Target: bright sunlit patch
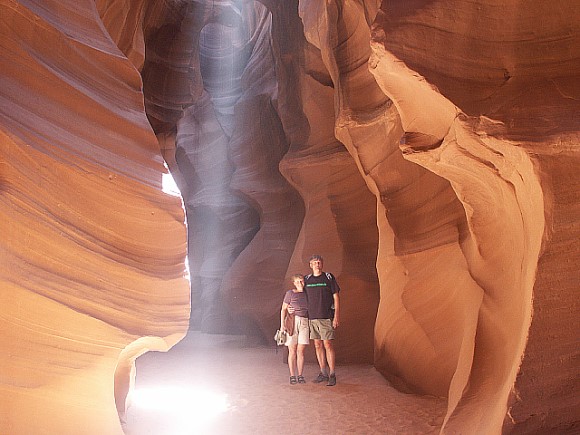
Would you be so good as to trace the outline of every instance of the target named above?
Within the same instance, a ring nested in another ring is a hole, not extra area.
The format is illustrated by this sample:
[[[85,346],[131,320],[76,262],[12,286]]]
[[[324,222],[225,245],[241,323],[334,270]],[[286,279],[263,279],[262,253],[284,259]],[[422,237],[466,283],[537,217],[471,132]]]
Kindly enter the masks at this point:
[[[179,387],[168,387],[145,388],[135,389],[131,394],[131,406],[139,408],[154,413],[161,419],[165,420],[166,434],[171,435],[196,433],[195,430],[203,429],[212,423],[221,414],[228,410],[227,395],[208,390]]]
[[[181,196],[180,191],[174,179],[170,173],[165,173],[167,174],[162,174],[162,190],[166,193],[175,196]]]
[[[185,270],[184,277],[189,281],[191,281],[190,269],[189,264],[188,256],[186,256],[185,261]]]

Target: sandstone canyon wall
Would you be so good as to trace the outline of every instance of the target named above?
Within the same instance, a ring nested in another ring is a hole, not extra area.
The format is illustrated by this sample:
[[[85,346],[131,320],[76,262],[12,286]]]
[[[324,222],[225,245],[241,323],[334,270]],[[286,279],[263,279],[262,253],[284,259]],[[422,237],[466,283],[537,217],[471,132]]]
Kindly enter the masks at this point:
[[[448,408],[441,433],[571,433],[578,428],[578,268],[580,84],[580,7],[573,2],[455,1],[148,1],[115,0],[48,2],[0,0],[2,23],[0,110],[2,244],[2,339],[9,356],[3,363],[0,427],[27,430],[49,420],[54,433],[70,433],[84,421],[98,433],[120,432],[116,411],[122,416],[135,358],[148,349],[166,349],[184,334],[190,312],[183,268],[186,242],[180,201],[159,192],[163,156],[180,187],[187,216],[187,239],[191,284],[191,328],[213,333],[248,333],[270,341],[278,321],[279,306],[290,275],[307,271],[306,259],[318,252],[341,283],[343,315],[336,349],[341,362],[372,362],[398,389],[448,398]],[[44,410],[30,419],[25,410],[30,406]]]
[[[149,349],[166,350],[178,341],[188,329],[189,294],[184,265],[186,235],[181,200],[161,192],[161,176],[164,171],[159,145],[145,115],[141,80],[138,70],[119,49],[103,25],[93,0],[64,2],[0,1],[0,237],[0,331],[2,354],[0,365],[0,432],[8,434],[43,433],[122,434],[118,413],[122,415],[136,357]]]
[[[375,265],[377,244],[376,205],[349,153],[334,135],[333,95],[328,83],[330,79],[314,48],[307,45],[295,3],[223,2],[168,3],[160,18],[145,31],[146,54],[143,72],[147,114],[163,146],[184,198],[188,216],[189,258],[192,286],[192,327],[207,332],[244,332],[259,335],[269,343],[279,321],[279,309],[284,292],[290,285],[288,277],[297,272],[307,273],[307,257],[319,251],[347,289],[345,317],[359,328],[344,328],[345,339],[339,344],[343,361],[373,361],[373,330],[379,295]],[[314,77],[304,68],[318,71]],[[311,102],[303,102],[310,94]]]
[[[373,33],[371,68],[381,87],[394,102],[406,133],[401,148],[406,158],[448,180],[464,207],[469,231],[458,240],[469,274],[483,293],[474,330],[473,357],[459,361],[449,389],[449,407],[445,429],[455,433],[466,427],[499,431],[500,416],[505,413],[505,397],[511,395],[504,431],[516,433],[533,433],[537,431],[573,431],[578,419],[576,405],[578,347],[574,345],[578,332],[577,306],[578,273],[569,263],[578,263],[578,254],[571,247],[577,235],[578,205],[569,201],[570,189],[578,185],[570,168],[577,166],[579,41],[577,24],[568,19],[578,14],[579,8],[564,1],[549,5],[538,4],[523,10],[516,3],[483,3],[467,6],[459,2],[432,2],[412,11],[397,2],[383,2]],[[556,251],[562,256],[560,264],[550,263]],[[554,158],[560,161],[561,169],[554,171]],[[410,34],[423,35],[410,41]],[[548,352],[537,352],[543,346]]]

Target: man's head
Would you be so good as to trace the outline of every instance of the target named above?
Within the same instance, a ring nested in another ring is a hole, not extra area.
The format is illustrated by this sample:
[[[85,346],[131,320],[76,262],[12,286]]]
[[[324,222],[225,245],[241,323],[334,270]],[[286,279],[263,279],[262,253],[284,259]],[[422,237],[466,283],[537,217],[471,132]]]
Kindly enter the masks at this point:
[[[317,276],[321,274],[322,273],[323,261],[322,256],[315,254],[310,257],[309,261],[309,265],[312,270],[314,275]]]

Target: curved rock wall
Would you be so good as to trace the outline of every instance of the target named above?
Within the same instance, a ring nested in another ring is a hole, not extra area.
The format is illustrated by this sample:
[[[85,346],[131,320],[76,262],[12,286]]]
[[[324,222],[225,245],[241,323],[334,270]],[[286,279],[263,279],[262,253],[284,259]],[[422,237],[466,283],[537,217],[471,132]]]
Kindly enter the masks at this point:
[[[344,317],[359,328],[344,328],[342,361],[373,361],[373,330],[378,300],[378,286],[375,266],[377,241],[376,222],[376,203],[359,174],[355,163],[333,134],[332,95],[326,73],[315,53],[303,54],[305,43],[301,22],[295,11],[296,4],[245,3],[241,6],[230,2],[219,3],[213,8],[202,2],[194,2],[173,22],[170,6],[160,15],[167,18],[147,27],[146,50],[150,54],[143,67],[147,113],[165,151],[165,156],[180,186],[187,207],[192,299],[191,327],[208,332],[252,332],[269,341],[278,322],[280,304],[290,276],[298,272],[308,273],[307,258],[315,251],[324,255],[332,272],[341,275],[341,283],[349,289]],[[309,94],[317,107],[301,103]],[[279,174],[279,163],[290,184]]]
[[[164,170],[157,141],[144,113],[140,74],[117,47],[103,27],[93,1],[46,2],[18,1],[0,1],[1,74],[0,97],[0,290],[1,305],[0,332],[3,357],[0,366],[0,433],[79,433],[122,433],[118,413],[122,415],[135,357],[149,349],[165,350],[179,340],[187,330],[189,298],[184,272],[185,240],[184,217],[180,200],[161,193],[161,176]]]
[[[544,264],[554,238],[559,239],[565,231],[554,219],[553,206],[563,211],[567,189],[554,194],[551,180],[569,177],[568,166],[578,158],[571,148],[577,140],[578,122],[574,116],[579,88],[573,83],[578,74],[578,40],[570,37],[572,22],[566,18],[578,13],[578,8],[562,1],[550,6],[538,4],[523,10],[516,4],[473,4],[432,2],[412,10],[396,2],[383,2],[374,30],[371,69],[381,87],[396,105],[406,133],[401,146],[404,157],[449,180],[464,208],[469,232],[459,243],[470,275],[483,293],[476,323],[473,358],[461,359],[449,389],[449,409],[444,429],[452,434],[470,426],[481,431],[500,431],[506,410],[511,407],[503,429],[515,433],[550,429],[568,430],[579,417],[568,410],[578,403],[565,384],[574,378],[572,342],[577,323],[573,309],[566,311],[562,320],[562,308],[571,302],[575,278],[570,269],[557,291],[548,284],[554,275]],[[541,355],[537,350],[563,321],[569,325],[560,329],[559,352]],[[552,173],[554,143],[559,144],[562,173]],[[542,399],[541,412],[534,404],[540,390],[548,388],[558,400]],[[553,375],[544,374],[539,382],[536,374],[542,365],[556,370]],[[547,294],[558,294],[557,303],[544,308],[540,301],[553,298]],[[564,215],[579,217],[572,206]],[[576,237],[573,231],[563,238],[570,240]]]
[[[0,424],[17,432],[51,422],[53,432],[68,433],[86,420],[103,422],[94,433],[118,433],[136,357],[148,349],[166,349],[184,333],[188,315],[188,293],[182,276],[185,239],[180,202],[159,192],[163,156],[182,191],[187,215],[192,310],[190,327],[210,332],[251,333],[271,341],[288,276],[307,271],[307,258],[317,251],[341,283],[343,315],[337,346],[340,361],[371,361],[399,389],[449,398],[442,433],[501,433],[572,432],[578,423],[578,302],[578,139],[580,26],[572,19],[580,13],[575,2],[552,2],[362,1],[212,2],[183,0],[48,2],[0,0],[2,80],[0,114],[0,229],[8,236],[2,244],[2,326],[9,357],[3,363],[2,408],[11,410]],[[83,405],[61,420],[54,411],[71,397]],[[23,420],[23,409],[31,405],[47,411]]]

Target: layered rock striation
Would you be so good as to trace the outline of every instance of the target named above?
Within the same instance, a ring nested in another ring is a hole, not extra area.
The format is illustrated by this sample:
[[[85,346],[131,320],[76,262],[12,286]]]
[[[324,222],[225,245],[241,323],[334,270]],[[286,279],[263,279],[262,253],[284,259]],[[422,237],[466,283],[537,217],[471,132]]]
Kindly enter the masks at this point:
[[[574,317],[578,307],[571,299],[578,276],[568,268],[564,281],[554,281],[554,272],[543,266],[553,248],[553,243],[571,228],[561,227],[553,212],[554,206],[560,210],[568,200],[568,187],[555,194],[552,183],[569,178],[568,166],[578,158],[572,144],[577,137],[578,123],[574,115],[578,108],[578,88],[573,77],[577,76],[578,40],[570,37],[572,23],[565,18],[579,11],[564,2],[550,6],[551,14],[539,4],[524,11],[514,4],[443,5],[434,3],[413,11],[384,1],[374,27],[371,69],[381,87],[397,107],[406,134],[401,149],[405,157],[448,180],[465,210],[469,232],[459,243],[469,274],[483,293],[476,320],[472,357],[460,362],[449,388],[449,408],[444,430],[454,433],[470,426],[482,432],[502,430],[514,433],[526,433],[544,430],[572,431],[579,417],[570,411],[576,401],[566,384],[573,381],[573,343],[578,324]],[[560,332],[557,346],[561,352],[535,353],[552,336],[555,325]],[[558,144],[562,173],[553,173],[554,144]],[[539,367],[550,367],[556,371],[538,382]],[[556,306],[542,307],[542,300],[553,299],[552,292],[558,294]],[[577,217],[576,207],[569,207],[565,215]],[[546,388],[552,392],[552,401],[539,392]],[[410,42],[409,34],[423,35]],[[563,238],[576,238],[573,230]],[[456,25],[470,21],[469,27]],[[542,412],[535,406],[542,401]],[[570,250],[561,253],[568,258]],[[550,288],[550,281],[559,288]]]
[[[1,307],[0,334],[3,357],[0,366],[0,433],[79,433],[122,433],[119,417],[124,411],[135,358],[149,349],[167,350],[185,334],[188,325],[189,293],[184,275],[185,229],[181,200],[161,192],[161,177],[164,169],[158,142],[145,115],[141,79],[137,69],[119,49],[103,25],[94,2],[29,2],[1,1],[0,6],[1,23],[0,74],[0,288]]]
[[[336,344],[339,361],[372,362],[398,389],[447,398],[448,407],[440,433],[571,433],[578,428],[578,232],[580,52],[578,8],[573,2],[519,4],[515,2],[275,1],[119,1],[45,2],[2,0],[0,115],[0,214],[2,269],[2,342],[10,356],[3,361],[1,427],[17,433],[50,424],[51,432],[68,433],[90,419],[96,433],[119,433],[136,357],[148,349],[167,349],[184,334],[191,308],[190,328],[212,333],[246,333],[269,340],[277,326],[280,304],[292,273],[307,273],[307,258],[319,252],[342,286],[342,319]],[[187,242],[180,200],[161,193],[162,156],[181,189],[187,220]],[[186,289],[183,262],[187,244],[191,290]],[[44,410],[30,419],[23,412],[31,406]],[[71,409],[66,419],[54,410]]]

